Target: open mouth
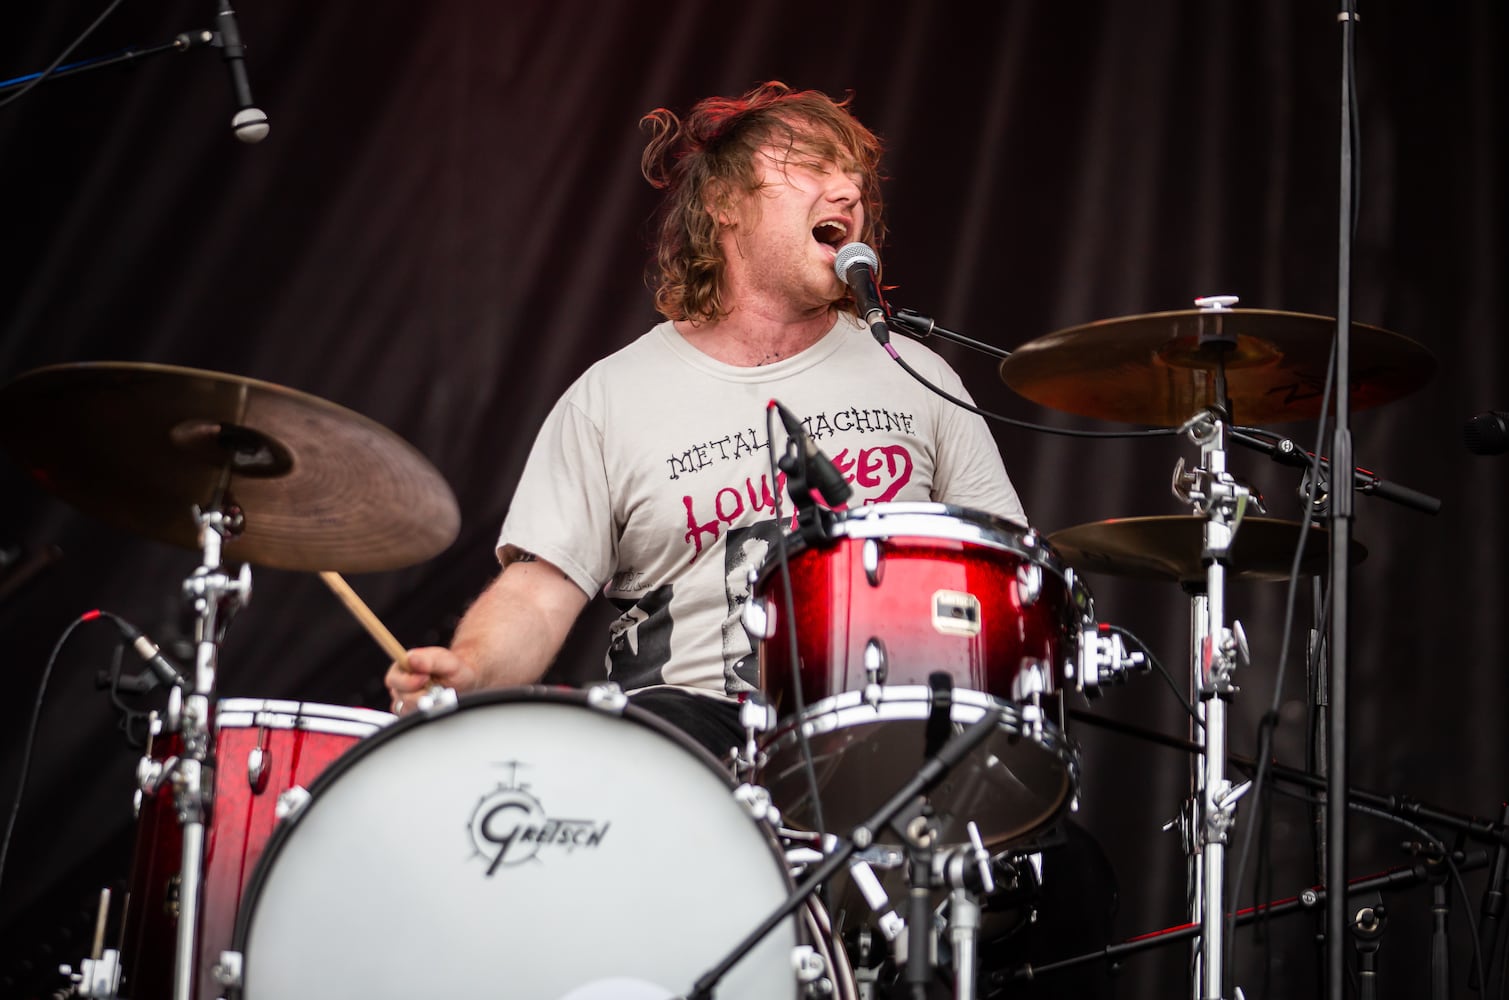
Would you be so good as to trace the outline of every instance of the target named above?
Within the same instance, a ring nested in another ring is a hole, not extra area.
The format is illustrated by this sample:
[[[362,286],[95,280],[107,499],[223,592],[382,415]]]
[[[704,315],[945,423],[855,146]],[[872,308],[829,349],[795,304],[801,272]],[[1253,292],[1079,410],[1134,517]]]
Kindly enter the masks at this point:
[[[844,244],[848,236],[848,226],[839,220],[823,220],[813,227],[812,232],[813,238],[821,244],[835,251]]]

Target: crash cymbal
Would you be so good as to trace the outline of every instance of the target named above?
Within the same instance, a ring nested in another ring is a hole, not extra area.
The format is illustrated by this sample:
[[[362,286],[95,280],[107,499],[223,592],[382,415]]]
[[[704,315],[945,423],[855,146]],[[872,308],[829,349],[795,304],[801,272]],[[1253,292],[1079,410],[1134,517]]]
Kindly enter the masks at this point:
[[[1336,320],[1302,313],[1228,308],[1163,312],[1105,320],[1052,333],[1019,347],[999,365],[1003,381],[1018,394],[1050,408],[1093,418],[1174,427],[1216,402],[1217,370],[1224,365],[1232,420],[1244,423],[1272,423],[1318,417]],[[1435,358],[1421,345],[1403,336],[1356,322],[1351,327],[1351,408],[1356,411],[1391,401],[1422,387],[1435,371]]]
[[[1167,580],[1186,584],[1204,582],[1207,573],[1201,559],[1204,519],[1190,514],[1112,519],[1075,526],[1050,534],[1047,538],[1066,563],[1081,572],[1099,572],[1135,578]],[[1239,524],[1232,547],[1228,579],[1252,581],[1282,581],[1288,578],[1301,527],[1299,522],[1246,516]],[[1299,572],[1306,576],[1325,573],[1328,562],[1328,531],[1312,525],[1307,534]],[[1349,548],[1353,565],[1365,559],[1368,550],[1354,540]]]
[[[0,389],[0,442],[33,478],[71,505],[133,533],[196,550],[200,546],[192,507],[218,504],[223,494],[244,513],[244,530],[225,545],[224,558],[284,569],[356,573],[397,568],[429,558],[444,549],[459,532],[459,513],[453,493],[433,466],[407,442],[374,421],[328,401],[278,385],[227,374],[154,364],[99,362],[45,367],[23,374]]]

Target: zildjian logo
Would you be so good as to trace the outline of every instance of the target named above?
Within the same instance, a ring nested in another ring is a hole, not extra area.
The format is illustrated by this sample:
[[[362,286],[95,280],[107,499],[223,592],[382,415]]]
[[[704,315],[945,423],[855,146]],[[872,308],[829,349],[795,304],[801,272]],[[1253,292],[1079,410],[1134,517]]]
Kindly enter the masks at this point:
[[[481,798],[474,809],[468,827],[476,854],[488,862],[487,876],[492,877],[500,867],[517,865],[534,859],[544,847],[560,847],[570,854],[579,848],[596,848],[601,842],[610,827],[608,821],[551,817],[523,783],[517,780],[518,762],[509,762],[514,771],[509,781]]]

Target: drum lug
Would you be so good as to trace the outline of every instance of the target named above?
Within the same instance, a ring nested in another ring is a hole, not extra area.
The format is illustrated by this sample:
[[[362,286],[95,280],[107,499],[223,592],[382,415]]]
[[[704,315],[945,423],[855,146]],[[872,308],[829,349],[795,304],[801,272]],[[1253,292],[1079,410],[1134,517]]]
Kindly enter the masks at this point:
[[[1022,563],[1017,567],[1016,576],[1016,586],[1019,603],[1023,607],[1029,607],[1036,603],[1041,595],[1043,583],[1043,569],[1038,563]]]
[[[879,541],[873,538],[867,538],[864,542],[862,548],[862,564],[867,582],[873,587],[878,587],[880,582],[880,573],[881,557]]]
[[[260,794],[266,789],[269,770],[269,758],[266,747],[267,739],[267,727],[259,727],[257,744],[248,752],[247,763],[247,775],[249,786],[253,794]]]
[[[733,793],[734,800],[742,805],[750,816],[758,822],[768,822],[771,826],[779,827],[781,815],[780,811],[774,804],[767,789],[762,786],[746,782],[738,786]]]
[[[458,706],[458,695],[453,688],[431,683],[420,696],[416,705],[417,710],[424,715],[432,716],[453,710]]]
[[[793,969],[804,996],[815,1000],[832,996],[834,990],[832,982],[827,978],[827,963],[821,954],[810,945],[800,945],[793,949],[791,957]]]
[[[587,690],[587,702],[590,707],[614,715],[621,715],[629,702],[626,693],[614,682],[601,682],[590,686]]]
[[[747,634],[755,641],[765,641],[773,637],[775,628],[775,613],[761,598],[751,597],[745,602],[741,615],[741,621]]]
[[[882,688],[888,676],[888,660],[886,648],[882,640],[872,636],[866,643],[863,655],[863,660],[867,681],[863,694],[864,701],[873,708],[877,707],[882,699]]]
[[[232,990],[240,990],[243,985],[243,971],[244,965],[242,952],[231,950],[225,950],[220,953],[219,959],[213,967],[213,974],[217,983]]]
[[[282,792],[278,797],[275,807],[275,816],[278,821],[292,821],[298,817],[309,803],[311,796],[307,789],[301,786],[295,785]]]

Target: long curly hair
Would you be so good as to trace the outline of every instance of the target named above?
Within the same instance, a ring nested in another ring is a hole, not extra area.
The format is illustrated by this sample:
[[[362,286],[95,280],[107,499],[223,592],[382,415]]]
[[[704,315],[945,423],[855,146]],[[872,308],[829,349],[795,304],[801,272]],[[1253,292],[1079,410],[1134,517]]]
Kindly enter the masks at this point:
[[[640,120],[651,136],[640,161],[643,174],[651,185],[666,192],[659,211],[653,259],[648,276],[658,311],[670,320],[715,321],[730,312],[720,299],[725,263],[715,216],[732,210],[738,196],[759,189],[754,157],[760,148],[774,145],[836,163],[844,170],[857,170],[862,177],[863,231],[850,235],[879,250],[884,238],[879,166],[882,150],[881,140],[858,121],[849,110],[852,94],[838,102],[820,91],[795,91],[779,81],[770,81],[736,98],[708,98],[696,103],[683,121],[665,107],[654,110]],[[839,306],[853,310],[852,300],[844,300]]]

